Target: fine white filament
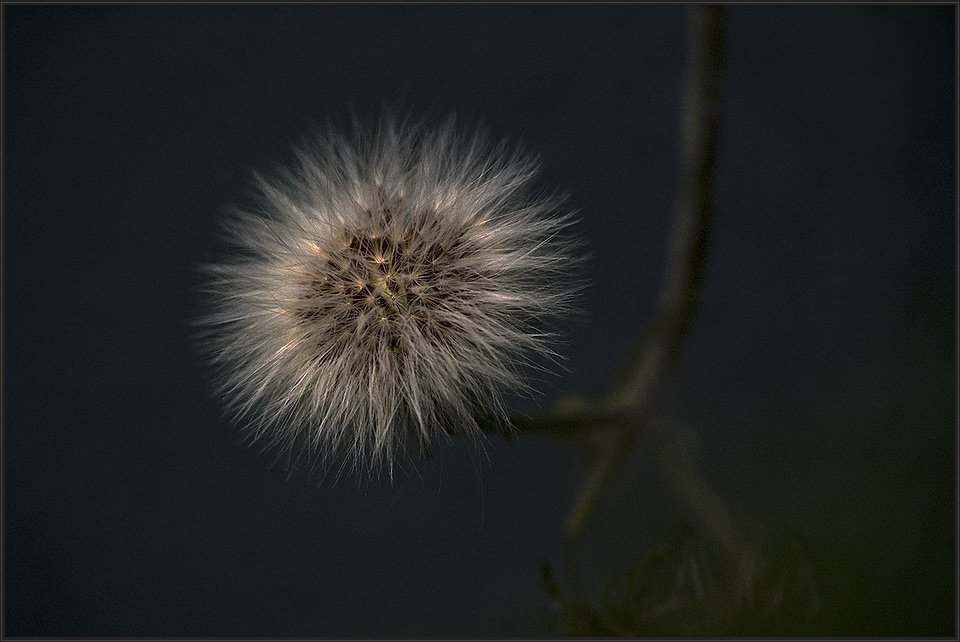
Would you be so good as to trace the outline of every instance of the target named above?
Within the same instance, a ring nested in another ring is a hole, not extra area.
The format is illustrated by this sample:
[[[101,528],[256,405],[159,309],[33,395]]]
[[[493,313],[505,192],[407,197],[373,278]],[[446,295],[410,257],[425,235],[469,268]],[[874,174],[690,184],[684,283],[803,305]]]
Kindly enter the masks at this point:
[[[291,464],[325,462],[336,456],[371,470],[389,464],[411,442],[425,452],[439,434],[479,435],[483,426],[510,426],[501,396],[504,390],[530,392],[522,370],[532,355],[553,357],[545,321],[571,311],[577,286],[570,273],[577,245],[562,236],[572,219],[556,197],[532,197],[527,191],[537,171],[537,159],[503,144],[491,145],[482,132],[460,132],[452,118],[433,130],[385,117],[373,131],[355,127],[352,134],[317,133],[296,150],[295,162],[270,177],[257,176],[255,206],[232,210],[224,221],[230,251],[203,269],[203,289],[210,305],[198,322],[202,352],[217,371],[216,390],[233,420],[243,426],[249,439],[282,452]]]

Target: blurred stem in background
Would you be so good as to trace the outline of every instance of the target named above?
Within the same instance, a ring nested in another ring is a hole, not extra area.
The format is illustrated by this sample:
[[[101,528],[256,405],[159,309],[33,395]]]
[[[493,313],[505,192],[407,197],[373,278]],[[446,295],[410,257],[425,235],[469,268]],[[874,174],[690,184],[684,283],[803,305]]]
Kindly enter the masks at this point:
[[[724,7],[691,4],[687,9],[688,30],[683,100],[681,109],[678,195],[660,297],[656,309],[628,359],[623,375],[607,396],[599,400],[568,397],[559,401],[549,415],[516,420],[519,429],[604,445],[567,513],[560,541],[561,575],[556,575],[549,564],[543,565],[543,582],[558,612],[561,633],[582,636],[613,635],[641,636],[650,635],[809,635],[816,630],[820,616],[820,602],[805,539],[791,530],[746,517],[734,521],[718,494],[690,461],[681,433],[660,409],[665,385],[677,361],[702,292],[713,213],[715,172],[720,124],[720,95],[724,48]],[[638,445],[685,517],[685,527],[635,565],[608,576],[600,599],[590,596],[580,576],[576,557],[586,530],[624,461]]]
[[[738,557],[739,544],[737,533],[719,498],[693,468],[669,434],[668,424],[650,420],[665,381],[675,364],[701,294],[713,213],[716,154],[718,146],[721,78],[723,51],[723,6],[688,6],[687,66],[681,115],[678,195],[669,250],[657,311],[637,346],[625,377],[601,405],[622,416],[619,434],[608,451],[600,459],[576,499],[566,521],[562,542],[567,570],[577,584],[573,550],[594,512],[599,499],[623,460],[638,438],[668,486],[732,565]]]
[[[603,443],[606,447],[595,460],[566,517],[559,546],[563,574],[558,578],[548,564],[543,567],[543,583],[558,609],[562,633],[574,635],[804,635],[814,630],[821,607],[804,538],[787,529],[770,527],[754,519],[734,520],[718,495],[689,459],[679,430],[659,411],[666,382],[676,364],[702,291],[712,221],[724,47],[724,7],[693,4],[687,8],[688,34],[680,137],[678,194],[662,287],[656,311],[639,338],[622,377],[604,399],[562,398],[549,415],[515,421],[522,430]],[[609,576],[599,605],[588,595],[578,571],[577,554],[585,531],[620,467],[637,445],[686,516],[687,527],[637,565]]]
[[[669,423],[658,418],[654,411],[666,380],[675,365],[701,294],[712,220],[720,114],[721,75],[724,49],[723,6],[696,5],[687,8],[688,30],[686,72],[681,113],[678,196],[673,221],[673,228],[657,310],[632,354],[624,377],[606,398],[597,402],[580,399],[561,400],[552,416],[520,422],[522,429],[568,434],[580,430],[615,430],[613,438],[595,462],[566,517],[561,540],[561,554],[568,602],[582,614],[589,610],[576,563],[577,547],[603,496],[627,455],[639,443],[664,482],[688,516],[718,564],[718,576],[733,579],[742,554],[742,538],[718,495],[694,468]],[[592,628],[580,627],[580,634]]]

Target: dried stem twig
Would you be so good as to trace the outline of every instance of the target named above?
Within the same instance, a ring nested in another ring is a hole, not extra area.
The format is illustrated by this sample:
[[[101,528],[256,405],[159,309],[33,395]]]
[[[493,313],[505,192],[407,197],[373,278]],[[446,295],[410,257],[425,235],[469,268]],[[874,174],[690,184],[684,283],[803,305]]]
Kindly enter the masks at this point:
[[[740,546],[737,531],[717,495],[674,446],[664,425],[649,420],[665,381],[674,366],[701,293],[712,217],[719,118],[720,79],[723,49],[723,6],[697,6],[689,7],[688,65],[682,111],[679,194],[676,206],[671,243],[658,308],[623,382],[601,402],[580,401],[552,418],[528,423],[540,430],[564,432],[614,425],[619,429],[615,439],[597,461],[571,507],[564,526],[561,543],[561,555],[574,600],[579,601],[581,592],[575,560],[575,548],[605,489],[636,442],[640,439],[665,482],[730,564],[735,564]]]

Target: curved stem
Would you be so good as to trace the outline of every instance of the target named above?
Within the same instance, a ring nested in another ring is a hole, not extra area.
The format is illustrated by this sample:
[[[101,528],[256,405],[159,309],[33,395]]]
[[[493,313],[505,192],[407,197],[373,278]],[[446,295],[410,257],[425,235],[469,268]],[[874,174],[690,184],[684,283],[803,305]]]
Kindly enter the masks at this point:
[[[675,363],[701,293],[712,219],[715,180],[714,173],[718,145],[720,82],[723,53],[723,6],[696,5],[688,8],[689,30],[686,82],[682,109],[679,192],[661,294],[653,325],[627,377],[601,406],[629,416],[616,440],[595,465],[575,500],[564,525],[561,550],[576,600],[580,591],[575,559],[576,543],[595,512],[600,498],[637,438],[646,431],[647,420],[667,376]],[[718,538],[720,549],[734,556],[737,545],[732,523],[718,498],[687,462],[670,451],[664,439],[646,439],[663,478],[683,503],[707,525],[707,533]]]

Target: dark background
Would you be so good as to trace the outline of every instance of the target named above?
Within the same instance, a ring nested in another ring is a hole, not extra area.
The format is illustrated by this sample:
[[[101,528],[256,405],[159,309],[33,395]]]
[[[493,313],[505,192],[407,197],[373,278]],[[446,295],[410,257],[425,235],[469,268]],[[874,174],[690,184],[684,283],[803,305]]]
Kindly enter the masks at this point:
[[[563,393],[601,394],[657,298],[674,196],[685,13],[681,6],[330,6],[326,5],[4,6],[4,635],[365,636],[543,634],[548,614],[538,564],[555,556],[560,524],[587,466],[576,452],[543,436],[491,442],[478,466],[471,443],[453,442],[393,484],[287,478],[244,446],[207,394],[207,374],[195,361],[190,336],[196,265],[210,254],[220,208],[242,196],[249,170],[270,167],[309,122],[397,105],[417,115],[459,111],[543,154],[542,186],[568,190],[591,254],[586,321],[569,335],[567,371],[542,385],[544,405]],[[735,512],[794,527],[808,539],[821,586],[825,635],[955,635],[955,229],[955,6],[729,6],[715,233],[702,305],[672,388],[671,413],[700,438],[699,464]],[[582,561],[593,582],[650,551],[678,516],[637,455],[629,463],[583,543]]]

